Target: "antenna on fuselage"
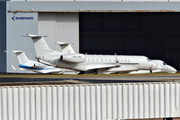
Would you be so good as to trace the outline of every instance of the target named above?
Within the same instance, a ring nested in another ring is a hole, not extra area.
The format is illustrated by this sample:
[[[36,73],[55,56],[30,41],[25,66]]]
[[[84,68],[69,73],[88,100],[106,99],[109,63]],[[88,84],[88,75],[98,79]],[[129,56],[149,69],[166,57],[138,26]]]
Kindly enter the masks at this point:
[[[119,66],[120,68],[120,64],[118,59],[116,53],[115,54],[116,66]]]

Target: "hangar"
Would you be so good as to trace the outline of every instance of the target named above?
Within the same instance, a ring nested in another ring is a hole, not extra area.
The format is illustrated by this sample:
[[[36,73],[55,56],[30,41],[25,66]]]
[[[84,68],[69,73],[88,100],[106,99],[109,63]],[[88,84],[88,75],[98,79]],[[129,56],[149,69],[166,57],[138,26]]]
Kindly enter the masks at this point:
[[[35,52],[33,44],[29,37],[25,37],[27,33],[43,35],[49,36],[45,39],[52,49],[60,50],[60,47],[54,43],[61,41],[74,43],[73,47],[76,52],[92,54],[113,54],[140,55],[144,55],[152,59],[159,59],[163,60],[180,71],[180,64],[179,59],[180,49],[179,45],[180,41],[180,12],[180,2],[168,0],[153,1],[149,0],[139,0],[135,1],[123,0],[124,1],[112,0],[108,1],[104,0],[99,1],[75,0],[62,1],[58,0],[54,1],[27,0],[23,1],[17,0],[6,1],[0,0],[0,7],[0,57],[1,61],[0,66],[0,72],[8,72],[10,73],[25,72],[29,71],[21,71],[18,67],[18,62],[16,56],[10,51],[17,50],[25,51],[29,59],[35,60]]]

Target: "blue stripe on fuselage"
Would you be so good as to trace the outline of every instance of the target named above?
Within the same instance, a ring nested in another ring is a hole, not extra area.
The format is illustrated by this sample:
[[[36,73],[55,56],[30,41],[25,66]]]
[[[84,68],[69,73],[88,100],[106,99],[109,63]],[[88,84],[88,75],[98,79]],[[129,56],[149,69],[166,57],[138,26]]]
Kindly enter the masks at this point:
[[[45,70],[56,69],[54,68],[39,68],[27,66],[28,65],[19,64],[20,69],[21,68],[28,69],[41,70]]]

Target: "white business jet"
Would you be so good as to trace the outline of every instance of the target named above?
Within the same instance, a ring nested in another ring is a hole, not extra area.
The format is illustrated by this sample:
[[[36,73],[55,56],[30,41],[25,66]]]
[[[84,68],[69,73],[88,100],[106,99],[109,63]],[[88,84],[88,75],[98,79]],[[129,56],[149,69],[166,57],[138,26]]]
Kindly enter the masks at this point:
[[[50,49],[44,39],[45,36],[34,35],[28,34],[27,36],[32,38],[36,52],[37,56],[37,59],[47,62],[55,66],[56,67],[70,69],[84,72],[93,71],[95,70],[98,74],[106,74],[118,72],[122,71],[126,71],[145,70],[158,70],[162,68],[158,65],[150,61],[147,57],[143,56],[137,56],[117,55],[89,55],[85,54],[69,53],[65,53],[57,51]]]
[[[56,68],[52,66],[48,66],[44,64],[42,64],[38,62],[31,60],[29,60],[23,51],[13,51],[13,54],[14,52],[17,56],[19,63],[19,67],[24,70],[27,70],[39,73],[47,74],[48,73],[64,74],[77,74],[78,72],[76,71],[65,69]]]
[[[176,69],[171,66],[166,64],[164,61],[160,60],[151,60],[151,62],[155,62],[153,63],[157,64],[162,67],[162,69],[156,70],[141,70],[129,72],[129,74],[137,74],[152,73],[176,73],[177,71]],[[57,44],[59,44],[61,48],[63,53],[75,53],[72,47],[71,48],[71,43],[61,42],[57,42]]]
[[[171,66],[166,64],[164,61],[160,60],[151,60],[151,62],[153,62],[157,64],[163,68],[160,70],[151,70],[153,71],[147,70],[141,70],[129,72],[129,74],[137,74],[152,73],[160,73],[158,72],[163,73],[175,73],[178,71],[176,69]]]

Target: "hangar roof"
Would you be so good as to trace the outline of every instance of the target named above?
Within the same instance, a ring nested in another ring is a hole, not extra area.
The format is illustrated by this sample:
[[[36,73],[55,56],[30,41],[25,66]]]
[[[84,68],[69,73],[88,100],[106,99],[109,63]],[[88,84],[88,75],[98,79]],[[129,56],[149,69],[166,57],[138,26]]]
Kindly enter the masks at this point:
[[[90,2],[82,2],[60,1],[47,1],[43,2],[33,1],[26,2],[22,1],[7,1],[7,8],[8,12],[180,12],[180,2],[115,2],[111,1],[107,2],[96,2],[98,1]]]

